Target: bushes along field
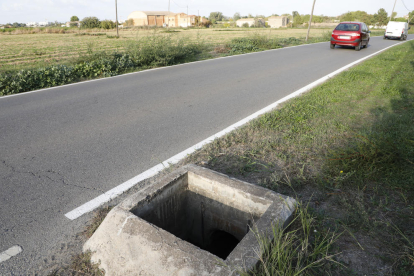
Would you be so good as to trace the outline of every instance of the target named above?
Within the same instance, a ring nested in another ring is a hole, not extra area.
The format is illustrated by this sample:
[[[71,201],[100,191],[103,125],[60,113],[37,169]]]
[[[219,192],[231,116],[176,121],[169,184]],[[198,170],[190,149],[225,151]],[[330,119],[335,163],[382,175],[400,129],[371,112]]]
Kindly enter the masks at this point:
[[[86,79],[114,76],[138,68],[142,69],[151,67],[164,66],[180,63],[193,59],[196,55],[202,51],[203,45],[199,45],[192,43],[185,43],[184,39],[176,42],[167,36],[154,36],[152,37],[145,37],[137,41],[128,42],[125,53],[114,52],[110,54],[100,53],[86,55],[82,57],[73,65],[55,65],[31,70],[27,69],[16,71],[10,71],[0,75],[0,96],[61,85],[70,83]]]

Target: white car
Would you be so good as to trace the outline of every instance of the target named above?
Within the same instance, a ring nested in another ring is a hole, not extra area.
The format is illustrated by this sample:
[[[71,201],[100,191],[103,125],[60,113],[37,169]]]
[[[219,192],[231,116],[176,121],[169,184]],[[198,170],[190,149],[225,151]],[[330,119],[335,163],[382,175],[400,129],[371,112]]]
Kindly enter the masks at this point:
[[[407,22],[400,22],[390,21],[387,26],[384,35],[384,39],[388,39],[392,38],[396,39],[405,40],[407,39],[408,31],[409,27]]]

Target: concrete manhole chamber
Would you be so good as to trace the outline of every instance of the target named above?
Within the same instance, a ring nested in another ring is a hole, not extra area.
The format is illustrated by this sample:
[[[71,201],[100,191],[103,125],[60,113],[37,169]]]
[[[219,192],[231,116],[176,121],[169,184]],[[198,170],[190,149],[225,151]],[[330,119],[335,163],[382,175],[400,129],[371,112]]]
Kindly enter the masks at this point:
[[[295,207],[295,200],[263,188],[234,179],[210,170],[192,165],[187,165],[147,188],[129,197],[111,211],[98,229],[84,246],[84,251],[92,250],[92,261],[99,262],[108,275],[233,275],[239,269],[252,269],[258,261],[259,244],[252,230],[271,237],[272,225],[276,223],[283,224],[287,223]]]

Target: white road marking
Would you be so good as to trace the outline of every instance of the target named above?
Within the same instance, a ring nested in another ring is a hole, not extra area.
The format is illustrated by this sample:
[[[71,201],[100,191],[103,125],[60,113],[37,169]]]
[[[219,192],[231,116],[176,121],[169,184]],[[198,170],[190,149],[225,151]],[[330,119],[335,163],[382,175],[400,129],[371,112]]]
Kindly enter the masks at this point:
[[[0,253],[0,263],[5,261],[17,255],[23,251],[23,250],[20,246],[16,245],[12,247],[5,251]]]
[[[292,93],[289,95],[262,109],[242,120],[217,133],[189,148],[168,159],[161,163],[138,175],[86,203],[75,209],[65,214],[65,216],[71,220],[75,220],[84,214],[90,212],[107,202],[130,189],[131,188],[141,181],[151,177],[173,164],[177,163],[188,155],[203,147],[205,145],[211,142],[215,139],[221,137],[230,132],[256,118],[274,109],[281,103],[298,96],[307,91],[321,84],[336,75],[363,61],[388,49],[411,40],[408,40],[403,42],[392,45],[370,55],[360,59],[345,66]]]

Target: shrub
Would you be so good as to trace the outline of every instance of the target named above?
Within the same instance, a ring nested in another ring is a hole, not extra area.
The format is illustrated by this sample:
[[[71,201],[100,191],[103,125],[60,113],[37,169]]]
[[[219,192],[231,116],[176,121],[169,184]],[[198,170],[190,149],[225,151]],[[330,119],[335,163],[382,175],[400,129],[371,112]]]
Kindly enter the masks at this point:
[[[128,19],[128,21],[127,19],[123,25],[127,27],[133,27],[134,25],[134,20],[132,19]]]
[[[78,61],[73,65],[69,66],[65,65],[56,65],[29,70],[25,69],[18,71],[10,71],[0,74],[0,96],[56,86],[74,82],[85,79],[114,76],[137,68],[144,68],[170,65],[192,60],[194,56],[202,51],[203,44],[196,44],[181,40],[177,42],[173,41],[169,36],[154,36],[150,37],[146,37],[137,41],[131,42],[127,45],[127,51],[124,53],[115,52],[111,54],[107,54],[103,52],[93,54],[91,50],[87,55],[80,57]]]
[[[256,35],[251,37],[237,38],[234,39],[226,46],[231,49],[229,53],[242,53],[258,51],[262,50],[271,49],[281,48],[283,41],[276,39],[269,39],[265,36]]]
[[[100,26],[100,22],[98,18],[96,17],[85,17],[81,22],[81,27],[84,28],[99,28]]]
[[[203,27],[208,28],[212,25],[212,22],[209,20],[207,20],[207,21],[199,23],[199,26]]]
[[[247,23],[243,23],[242,26],[244,28],[249,28],[249,24],[246,22]]]
[[[116,27],[116,23],[110,20],[104,20],[100,22],[101,28],[104,29],[112,29]]]

